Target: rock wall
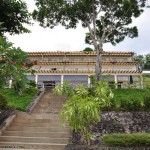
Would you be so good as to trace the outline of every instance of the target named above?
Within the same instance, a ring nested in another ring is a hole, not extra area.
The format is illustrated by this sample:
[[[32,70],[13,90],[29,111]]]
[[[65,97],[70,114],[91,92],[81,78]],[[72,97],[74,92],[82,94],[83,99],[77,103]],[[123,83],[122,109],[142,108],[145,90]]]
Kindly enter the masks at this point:
[[[0,129],[3,123],[7,118],[13,114],[14,114],[14,110],[0,110]]]
[[[126,148],[121,148],[119,147],[120,148],[113,147],[115,148],[111,147],[107,148],[109,147],[87,147],[79,146],[81,147],[72,145],[67,145],[65,149],[66,150],[150,150],[150,147],[147,147],[143,148],[145,147],[140,147]]]
[[[111,133],[128,133],[145,132],[150,133],[150,112],[102,112],[100,116],[101,116],[101,122],[98,123],[91,131],[93,135],[95,140],[94,139],[93,144],[99,145],[103,144],[101,139],[104,134]],[[75,133],[73,133],[72,143],[77,144],[82,143],[82,140],[79,134]]]

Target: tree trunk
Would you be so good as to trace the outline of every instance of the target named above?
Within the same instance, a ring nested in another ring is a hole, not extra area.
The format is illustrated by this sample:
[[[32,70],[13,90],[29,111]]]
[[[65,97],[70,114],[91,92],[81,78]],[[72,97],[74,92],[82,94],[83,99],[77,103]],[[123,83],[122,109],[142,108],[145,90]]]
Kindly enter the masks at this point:
[[[96,51],[97,56],[96,57],[96,62],[95,75],[97,83],[99,80],[100,82],[102,71],[102,52],[103,52],[102,48],[97,48]]]

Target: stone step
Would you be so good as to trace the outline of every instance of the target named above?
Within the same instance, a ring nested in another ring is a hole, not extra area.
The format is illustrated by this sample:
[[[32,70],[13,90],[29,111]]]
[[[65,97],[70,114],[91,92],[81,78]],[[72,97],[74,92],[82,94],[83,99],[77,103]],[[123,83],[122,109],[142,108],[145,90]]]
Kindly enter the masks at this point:
[[[45,110],[47,109],[43,110],[35,110],[31,113],[33,114],[37,114],[48,113],[59,114],[60,110],[52,109]]]
[[[61,109],[63,107],[61,106],[57,106],[59,105],[53,106],[48,106],[47,103],[44,107],[44,105],[39,106],[34,108],[34,110],[45,109],[53,109],[51,108],[56,109],[54,108],[58,109]]]
[[[16,122],[14,121],[12,125],[15,126],[29,127],[63,127],[63,123],[58,122],[46,123],[42,122],[44,123],[40,123],[32,122],[33,123],[27,122]]]
[[[48,97],[44,97],[40,100],[38,101],[41,102],[47,101],[52,102],[64,102],[65,103],[66,102],[66,98],[61,98],[54,96],[48,96],[50,97],[46,96]]]
[[[65,128],[61,127],[63,128],[58,127],[60,128],[56,127],[52,127],[48,128],[44,127],[29,127],[15,126],[12,125],[8,127],[7,130],[8,131],[21,131],[34,132],[38,132],[36,131],[41,132],[70,132],[70,129],[69,128]]]
[[[56,123],[54,122],[62,123],[63,121],[57,118],[53,119],[28,119],[24,118],[23,120],[20,118],[15,118],[13,122],[19,122],[23,123],[27,122],[32,123]]]
[[[45,104],[41,104],[36,106],[34,109],[34,110],[37,109],[41,109],[54,108],[58,108],[60,109],[64,106],[62,105],[56,105],[58,104],[54,105],[50,105],[46,103]]]
[[[43,137],[58,138],[69,138],[70,137],[70,133],[68,132],[40,132],[36,131],[38,132],[34,132],[20,131],[6,131],[2,134],[5,136],[15,136],[30,137]]]
[[[52,108],[62,108],[63,104],[52,104],[44,103],[40,103],[42,104],[38,104],[34,109],[39,109],[44,108],[42,109],[47,108],[49,108],[47,107]]]
[[[37,114],[33,113],[35,114],[29,115],[17,114],[17,118],[21,118],[20,119],[22,118],[23,119],[60,119],[60,114],[51,113],[47,113]]]
[[[55,143],[62,144],[67,144],[69,142],[69,138],[55,138],[41,137],[29,137],[15,136],[4,136],[4,135],[0,137],[0,141],[3,142],[16,142],[31,143],[50,143],[57,144]]]
[[[20,150],[24,149],[22,150],[26,149],[35,150],[33,149],[44,150],[42,149],[47,150],[65,150],[65,148],[66,144],[60,144],[44,143],[31,143],[27,144],[29,143],[17,142],[0,142],[0,148],[2,148],[2,150],[6,150],[3,148],[10,148],[14,150],[19,150],[20,148]]]

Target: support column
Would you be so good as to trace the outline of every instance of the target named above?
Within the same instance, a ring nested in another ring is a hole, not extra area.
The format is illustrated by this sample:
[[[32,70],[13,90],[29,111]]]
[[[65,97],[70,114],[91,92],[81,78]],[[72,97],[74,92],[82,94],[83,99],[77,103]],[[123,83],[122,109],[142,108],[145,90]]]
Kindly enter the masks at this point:
[[[12,86],[12,80],[9,80],[9,88],[13,87]]]
[[[90,87],[90,77],[89,79],[90,75],[88,75],[88,87]]]
[[[38,82],[38,75],[35,75],[35,81],[37,85]]]
[[[61,84],[65,83],[64,82],[64,75],[61,75]]]
[[[115,73],[114,77],[115,83],[116,84],[117,84],[117,75]],[[117,89],[117,85],[116,85],[116,89]]]
[[[144,76],[140,75],[140,88],[143,89],[143,77]]]

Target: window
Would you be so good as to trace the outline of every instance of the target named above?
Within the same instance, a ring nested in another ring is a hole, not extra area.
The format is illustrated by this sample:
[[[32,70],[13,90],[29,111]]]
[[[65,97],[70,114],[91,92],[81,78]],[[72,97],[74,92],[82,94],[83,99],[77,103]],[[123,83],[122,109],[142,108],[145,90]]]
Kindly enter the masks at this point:
[[[56,70],[56,68],[52,68],[52,70]]]

